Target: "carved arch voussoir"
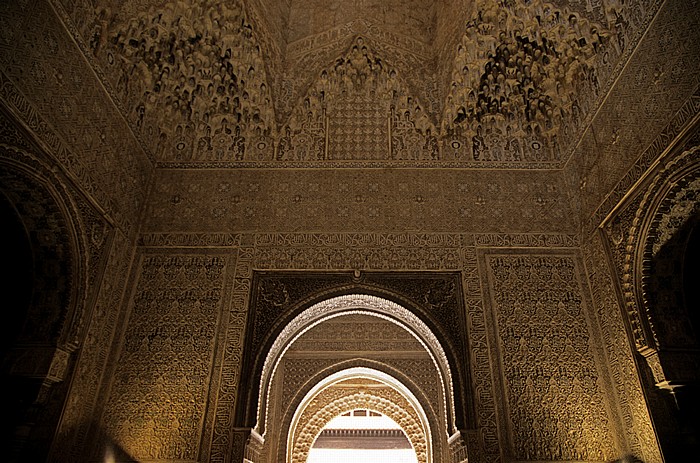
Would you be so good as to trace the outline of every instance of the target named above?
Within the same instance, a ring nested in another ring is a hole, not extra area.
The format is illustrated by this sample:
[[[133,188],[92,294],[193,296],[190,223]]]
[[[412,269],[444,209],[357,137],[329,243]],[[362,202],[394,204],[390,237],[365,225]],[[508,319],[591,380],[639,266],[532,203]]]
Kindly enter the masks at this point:
[[[50,294],[37,295],[37,290],[30,306],[30,317],[40,315],[41,321],[33,329],[30,323],[27,329],[35,331],[22,334],[43,345],[57,347],[69,353],[78,347],[88,290],[88,259],[90,255],[87,235],[78,204],[65,180],[51,167],[31,153],[21,149],[1,145],[0,150],[0,187],[5,195],[18,211],[20,218],[27,228],[35,261],[35,284]],[[59,269],[51,273],[50,265],[58,265]],[[49,325],[50,329],[39,328]]]
[[[668,160],[662,167],[648,186],[636,212],[625,243],[624,263],[622,278],[622,290],[627,312],[632,318],[634,342],[640,352],[645,355],[655,352],[664,347],[665,340],[660,337],[650,295],[648,284],[650,277],[651,263],[659,249],[688,221],[695,220],[700,210],[700,201],[695,201],[693,205],[678,206],[677,200],[700,188],[700,162],[698,158],[700,146],[695,146]],[[670,215],[675,215],[674,220],[669,220]]]
[[[293,439],[290,457],[287,461],[291,463],[304,463],[313,444],[323,428],[334,418],[352,410],[360,408],[367,409],[384,414],[395,421],[406,434],[415,452],[419,463],[428,463],[427,453],[428,445],[426,432],[423,428],[417,413],[401,394],[392,389],[389,393],[381,393],[361,391],[353,391],[334,397],[333,393],[326,393],[327,389],[316,396],[314,400],[324,405],[313,410],[304,419],[298,432]]]
[[[447,357],[440,343],[428,326],[409,310],[390,301],[379,297],[359,294],[352,294],[332,298],[314,305],[297,316],[284,328],[269,350],[262,369],[260,380],[256,431],[264,433],[271,382],[278,364],[289,346],[305,332],[325,320],[348,313],[362,313],[383,318],[398,324],[411,333],[423,344],[426,350],[432,357],[440,377],[442,388],[445,392],[446,408],[448,415],[454,418],[454,396],[452,374]],[[457,427],[452,423],[446,423],[450,431]]]
[[[446,427],[446,416],[434,408],[423,390],[402,372],[389,365],[379,361],[362,358],[355,358],[337,362],[309,376],[303,385],[296,390],[294,396],[285,401],[285,410],[280,424],[267,431],[282,435],[288,432],[292,432],[295,427],[294,422],[301,419],[295,415],[301,414],[304,408],[304,403],[327,383],[331,382],[331,378],[344,377],[353,377],[350,372],[367,371],[373,372],[372,377],[377,376],[387,378],[391,378],[391,382],[399,384],[404,391],[401,401],[404,405],[408,404],[415,410],[420,410],[421,421],[423,428],[427,430],[426,435],[429,440],[428,446],[432,461],[441,461],[445,445],[449,436]],[[273,449],[277,456],[278,461],[283,461],[287,452],[287,442],[280,440],[277,445],[277,449]],[[401,425],[400,421],[386,411],[375,409],[374,411],[385,414]],[[372,408],[368,404],[354,408]],[[410,396],[410,402],[404,400],[406,396]],[[314,399],[318,405],[318,400]]]

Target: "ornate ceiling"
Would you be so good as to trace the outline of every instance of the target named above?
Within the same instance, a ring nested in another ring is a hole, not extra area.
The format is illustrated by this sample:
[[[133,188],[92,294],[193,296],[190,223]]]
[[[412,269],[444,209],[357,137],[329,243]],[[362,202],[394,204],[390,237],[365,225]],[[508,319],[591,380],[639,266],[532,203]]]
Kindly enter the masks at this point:
[[[135,1],[120,2],[100,1],[94,11],[72,8],[71,16],[110,92],[157,165],[170,167],[285,166],[372,166],[376,165],[535,168],[560,168],[567,162],[586,126],[657,7],[657,2],[505,0],[501,1],[354,0],[220,1],[209,0]]]

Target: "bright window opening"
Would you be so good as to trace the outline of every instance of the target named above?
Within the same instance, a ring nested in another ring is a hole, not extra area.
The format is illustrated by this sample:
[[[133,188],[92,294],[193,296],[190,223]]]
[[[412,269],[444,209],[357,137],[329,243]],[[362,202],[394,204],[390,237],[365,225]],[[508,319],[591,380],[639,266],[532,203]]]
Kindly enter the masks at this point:
[[[307,463],[356,463],[360,462],[373,463],[417,463],[416,454],[404,432],[398,424],[390,418],[379,413],[367,410],[355,410],[337,417],[330,421],[322,431],[310,450]]]

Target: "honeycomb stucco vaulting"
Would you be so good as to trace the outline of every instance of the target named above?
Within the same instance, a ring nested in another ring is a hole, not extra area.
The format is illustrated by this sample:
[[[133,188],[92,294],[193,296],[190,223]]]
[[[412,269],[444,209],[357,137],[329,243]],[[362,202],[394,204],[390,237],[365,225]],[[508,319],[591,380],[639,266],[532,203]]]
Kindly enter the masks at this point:
[[[159,162],[173,166],[289,165],[293,161],[313,166],[328,160],[483,167],[562,167],[613,80],[617,68],[623,64],[658,7],[657,3],[607,1],[584,8],[573,2],[505,2],[499,7],[488,1],[436,4],[429,2],[325,2],[295,1],[279,5],[263,1],[221,3],[207,0],[152,4],[100,2],[94,9],[78,2],[60,5],[90,59],[98,69],[133,130]],[[349,107],[363,108],[364,117],[347,119]],[[451,29],[451,41],[440,28]]]

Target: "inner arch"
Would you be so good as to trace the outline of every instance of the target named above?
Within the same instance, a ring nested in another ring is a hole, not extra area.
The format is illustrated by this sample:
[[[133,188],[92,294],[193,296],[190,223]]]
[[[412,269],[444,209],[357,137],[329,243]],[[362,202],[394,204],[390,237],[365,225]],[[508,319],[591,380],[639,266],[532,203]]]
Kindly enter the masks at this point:
[[[313,444],[327,424],[339,415],[358,409],[367,409],[384,415],[396,422],[405,433],[414,450],[419,463],[432,463],[431,441],[432,437],[428,419],[418,400],[400,381],[385,373],[369,368],[355,367],[328,376],[310,390],[296,409],[287,437],[287,463],[304,463]]]

